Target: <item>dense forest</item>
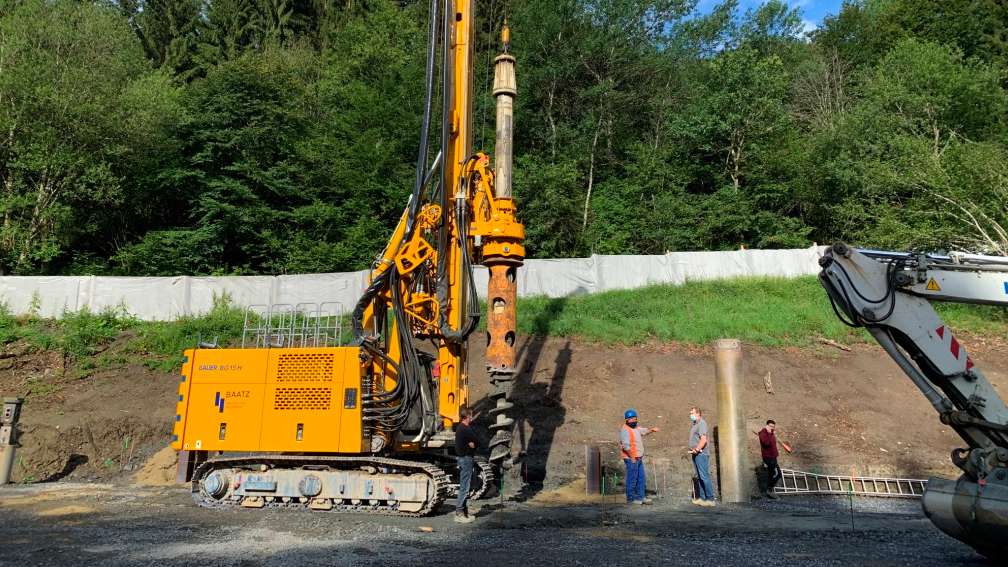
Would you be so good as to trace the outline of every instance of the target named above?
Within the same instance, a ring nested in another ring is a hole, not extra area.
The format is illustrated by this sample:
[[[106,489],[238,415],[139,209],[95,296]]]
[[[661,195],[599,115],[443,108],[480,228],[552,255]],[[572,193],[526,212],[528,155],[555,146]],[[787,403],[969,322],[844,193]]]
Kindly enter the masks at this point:
[[[478,0],[476,145],[492,152],[494,124],[490,84],[499,28],[506,17],[513,30],[512,51],[518,59],[515,187],[532,257],[662,253],[668,250],[795,247],[841,239],[871,247],[953,249],[1008,253],[1008,5],[999,0],[865,0],[847,3],[812,32],[803,29],[801,13],[775,0],[745,12],[732,0],[700,12],[696,0]],[[266,274],[355,270],[367,267],[386,240],[411,188],[421,112],[428,2],[379,0],[0,0],[0,272],[7,274]]]

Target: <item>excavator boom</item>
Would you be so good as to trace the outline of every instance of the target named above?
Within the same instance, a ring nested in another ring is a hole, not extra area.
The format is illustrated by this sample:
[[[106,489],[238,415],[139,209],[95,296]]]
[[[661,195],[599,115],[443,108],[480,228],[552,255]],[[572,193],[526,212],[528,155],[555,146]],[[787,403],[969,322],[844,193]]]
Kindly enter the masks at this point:
[[[941,301],[1008,306],[1008,258],[962,254],[942,255],[856,250],[840,242],[829,248],[820,260],[822,270],[819,277],[839,318],[849,326],[866,328],[934,407],[942,422],[958,433],[968,446],[952,451],[952,462],[964,472],[957,481],[930,478],[923,500],[924,511],[939,528],[989,556],[1003,557],[1008,551],[1008,408],[958,339],[933,308],[930,301]]]

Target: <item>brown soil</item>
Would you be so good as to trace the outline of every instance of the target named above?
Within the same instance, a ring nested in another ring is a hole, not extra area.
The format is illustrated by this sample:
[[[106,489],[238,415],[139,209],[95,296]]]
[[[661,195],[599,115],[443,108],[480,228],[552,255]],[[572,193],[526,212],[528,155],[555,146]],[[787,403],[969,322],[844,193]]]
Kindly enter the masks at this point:
[[[605,347],[564,339],[530,340],[522,345],[521,374],[515,390],[520,435],[517,441],[528,451],[527,468],[522,471],[529,480],[545,479],[550,485],[584,475],[584,445],[600,445],[608,474],[622,476],[616,441],[624,410],[632,406],[639,412],[643,425],[662,430],[646,438],[649,484],[673,491],[688,486],[692,467],[686,455],[689,407],[699,405],[712,428],[717,422],[712,348],[657,344],[640,347]],[[744,346],[745,391],[742,402],[748,430],[755,433],[771,417],[778,423],[778,438],[789,443],[795,452],[781,455],[781,467],[838,474],[923,477],[933,474],[958,476],[948,457],[951,449],[965,444],[951,429],[941,424],[934,410],[886,354],[876,346],[860,345],[848,353],[830,346],[808,349]],[[1001,355],[1006,345],[989,339],[977,343],[970,353],[1003,398],[1008,399],[1008,364]],[[760,461],[756,434],[750,436],[750,461],[754,468]],[[476,400],[490,388],[474,380]],[[764,378],[769,374],[773,394],[767,392]],[[969,336],[962,336],[964,344],[974,346]]]
[[[566,339],[524,339],[521,344],[520,373],[515,390],[518,431],[515,446],[527,452],[526,465],[518,472],[530,481],[545,481],[549,489],[583,475],[585,444],[601,445],[610,474],[620,472],[615,441],[625,408],[636,407],[645,426],[659,426],[662,431],[646,438],[650,474],[666,478],[657,485],[679,488],[690,473],[685,453],[689,406],[699,404],[711,426],[717,422],[712,349],[660,344],[637,347],[607,347]],[[938,473],[955,475],[947,454],[963,442],[938,420],[932,408],[885,354],[878,347],[863,345],[848,353],[828,346],[812,349],[744,347],[746,386],[742,403],[750,431],[756,431],[770,416],[778,422],[779,438],[794,446],[794,454],[782,455],[781,466],[826,472],[918,476]],[[14,481],[73,479],[124,479],[133,475],[141,483],[169,483],[172,466],[170,451],[164,451],[171,431],[177,383],[176,375],[154,372],[140,365],[102,370],[83,379],[64,369],[64,360],[51,353],[19,352],[14,344],[0,366],[0,395],[29,395],[22,412],[22,444],[14,474]],[[975,361],[1003,396],[1008,398],[1008,367],[1001,342],[963,337]],[[472,345],[473,395],[477,409],[485,409],[490,388],[486,382],[480,345]],[[754,465],[759,459],[754,435],[749,442]],[[769,373],[773,394],[766,392],[764,379]]]
[[[13,481],[51,481],[65,478],[100,480],[118,478],[137,470],[148,457],[165,446],[171,433],[177,382],[175,375],[155,372],[139,364],[99,370],[83,378],[60,355],[50,352],[32,352],[15,344],[7,347],[6,352],[16,354],[0,367],[0,396],[18,395],[27,398],[22,408],[20,444],[13,474]],[[124,341],[116,341],[108,350],[124,348]]]

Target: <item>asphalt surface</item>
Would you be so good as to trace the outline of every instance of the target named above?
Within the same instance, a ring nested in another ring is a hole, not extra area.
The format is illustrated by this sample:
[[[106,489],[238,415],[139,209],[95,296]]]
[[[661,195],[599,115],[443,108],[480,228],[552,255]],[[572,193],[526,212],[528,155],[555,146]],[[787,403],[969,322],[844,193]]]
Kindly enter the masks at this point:
[[[709,509],[695,507],[686,502],[659,501],[656,505],[630,507],[612,500],[606,505],[549,506],[532,503],[485,501],[478,503],[477,522],[465,526],[453,523],[449,506],[436,516],[418,519],[273,510],[210,511],[195,507],[185,489],[58,483],[0,488],[0,566],[157,565],[242,566],[388,565],[447,564],[470,565],[779,565],[978,566],[991,564],[965,545],[942,534],[924,518],[916,501],[857,500],[852,522],[849,500],[842,498],[793,498]]]

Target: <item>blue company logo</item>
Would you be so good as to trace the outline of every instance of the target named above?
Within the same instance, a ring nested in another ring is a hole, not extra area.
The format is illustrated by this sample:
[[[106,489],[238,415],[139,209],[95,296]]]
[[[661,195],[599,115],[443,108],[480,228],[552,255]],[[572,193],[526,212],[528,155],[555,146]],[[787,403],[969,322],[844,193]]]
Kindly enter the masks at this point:
[[[1005,281],[1004,284],[1004,289],[1006,294],[1008,294],[1008,281]]]
[[[219,413],[222,413],[224,410],[224,398],[218,390],[215,395],[215,401],[214,405],[219,409]]]

